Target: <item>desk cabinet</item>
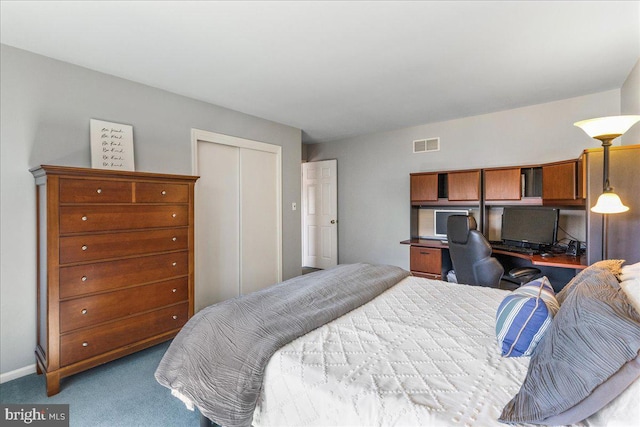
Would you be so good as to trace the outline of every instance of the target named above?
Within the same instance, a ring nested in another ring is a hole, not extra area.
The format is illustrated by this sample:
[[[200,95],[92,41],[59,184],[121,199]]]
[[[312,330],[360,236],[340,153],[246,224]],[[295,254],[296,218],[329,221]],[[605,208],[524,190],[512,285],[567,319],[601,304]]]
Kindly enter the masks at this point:
[[[550,205],[558,203],[569,204],[583,202],[585,196],[583,193],[583,178],[582,163],[579,159],[555,164],[544,165],[542,168],[542,192],[543,204]]]
[[[438,173],[431,173],[429,174],[410,174],[410,196],[412,202],[438,202]]]
[[[413,275],[432,279],[441,280],[442,278],[442,250],[438,248],[428,248],[426,247],[410,246],[410,269]]]
[[[481,196],[480,179],[481,174],[480,170],[467,170],[463,171],[455,171],[432,173],[416,173],[410,174],[410,197],[412,204],[417,205],[422,204],[429,205],[448,204],[463,205],[475,205],[479,204]]]
[[[484,198],[489,201],[502,200],[520,200],[522,196],[521,187],[521,168],[516,168],[494,169],[484,171],[484,183],[485,187]]]
[[[194,237],[193,206],[195,177],[48,166],[43,166],[32,171],[36,179],[38,210],[38,285],[37,302],[38,324],[36,355],[38,373],[46,373],[48,396],[59,393],[60,379],[173,338],[193,313],[193,290]]]

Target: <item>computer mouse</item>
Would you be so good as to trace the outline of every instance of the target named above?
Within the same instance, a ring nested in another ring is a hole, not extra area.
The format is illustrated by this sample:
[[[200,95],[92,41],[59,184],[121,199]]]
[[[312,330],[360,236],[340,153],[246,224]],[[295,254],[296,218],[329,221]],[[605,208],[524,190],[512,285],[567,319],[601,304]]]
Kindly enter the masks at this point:
[[[545,253],[541,253],[541,255],[543,258],[554,257],[555,257],[555,254],[547,252],[543,252]]]

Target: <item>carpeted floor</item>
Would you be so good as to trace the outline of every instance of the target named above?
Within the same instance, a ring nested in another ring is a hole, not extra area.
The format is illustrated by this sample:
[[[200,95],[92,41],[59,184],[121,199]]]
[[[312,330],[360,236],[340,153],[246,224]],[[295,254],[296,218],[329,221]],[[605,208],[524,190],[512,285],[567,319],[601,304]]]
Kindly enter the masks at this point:
[[[61,380],[61,392],[49,398],[46,395],[45,376],[33,374],[4,383],[0,385],[0,403],[33,403],[70,404],[70,426],[82,427],[107,426],[111,427],[156,426],[160,427],[199,426],[199,413],[190,411],[177,399],[172,396],[169,390],[156,382],[154,372],[169,345],[168,342]]]

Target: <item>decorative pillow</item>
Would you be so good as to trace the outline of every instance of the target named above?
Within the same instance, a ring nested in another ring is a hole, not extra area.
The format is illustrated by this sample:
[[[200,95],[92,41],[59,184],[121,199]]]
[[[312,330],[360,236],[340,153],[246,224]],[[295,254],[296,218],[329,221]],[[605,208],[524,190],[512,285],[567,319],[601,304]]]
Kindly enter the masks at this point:
[[[640,375],[640,364],[630,362],[637,358],[640,350],[640,316],[618,284],[617,278],[611,271],[599,272],[600,282],[591,280],[587,283],[579,283],[568,293],[547,334],[538,346],[530,362],[527,375],[519,392],[505,407],[500,418],[501,422],[547,424],[550,420],[559,421],[551,417],[563,416],[562,423],[573,424],[596,412],[618,395],[629,385],[629,380]],[[582,410],[570,411],[591,395],[598,395],[596,388],[605,383],[604,399],[589,403],[587,412]]]
[[[621,266],[624,262],[624,260],[603,260],[593,264],[579,273],[558,293],[556,297],[559,304],[563,304],[564,301],[573,290],[575,290],[577,286],[582,285],[597,284],[602,283],[603,277],[610,273],[617,277],[622,273]]]
[[[498,309],[496,317],[496,333],[502,356],[509,357],[528,356],[532,355],[535,348],[550,326],[553,317],[559,308],[553,289],[546,276],[530,282],[520,287],[504,298]]]

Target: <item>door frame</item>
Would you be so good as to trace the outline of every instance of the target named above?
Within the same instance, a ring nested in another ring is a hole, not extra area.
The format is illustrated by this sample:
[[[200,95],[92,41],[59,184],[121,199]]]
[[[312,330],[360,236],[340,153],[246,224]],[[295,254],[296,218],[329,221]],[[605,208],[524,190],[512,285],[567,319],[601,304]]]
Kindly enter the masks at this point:
[[[192,174],[198,176],[198,142],[205,142],[272,153],[276,155],[276,210],[277,262],[277,282],[282,281],[283,260],[282,255],[282,147],[277,145],[248,139],[191,128]],[[242,252],[242,239],[240,239],[238,250],[239,259]],[[242,272],[240,268],[239,275],[242,284]],[[194,214],[197,215],[197,209],[194,207]],[[242,227],[240,227],[240,236],[242,236]],[[196,181],[196,190],[197,192],[198,181]],[[197,266],[194,267],[195,271],[197,271]],[[240,294],[240,288],[237,293]],[[241,212],[242,206],[239,207]],[[197,237],[197,229],[195,234]],[[197,227],[197,221],[195,223]]]

